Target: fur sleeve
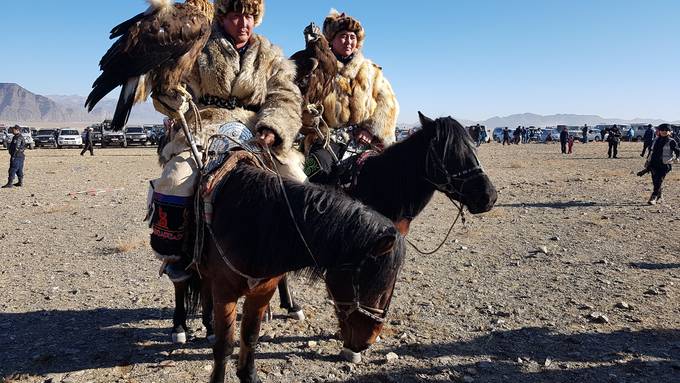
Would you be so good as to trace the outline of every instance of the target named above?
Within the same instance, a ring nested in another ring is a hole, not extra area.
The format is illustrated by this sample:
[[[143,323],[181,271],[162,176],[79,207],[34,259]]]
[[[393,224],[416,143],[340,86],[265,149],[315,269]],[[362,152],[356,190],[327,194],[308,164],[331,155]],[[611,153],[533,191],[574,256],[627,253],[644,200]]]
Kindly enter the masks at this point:
[[[387,79],[383,76],[381,68],[373,63],[373,68],[375,72],[372,97],[376,104],[375,108],[370,117],[369,129],[371,133],[379,137],[385,145],[392,145],[395,141],[395,136],[396,124],[399,111],[399,105],[391,86]]]
[[[290,150],[301,126],[301,107],[302,99],[299,89],[294,82],[296,71],[295,64],[284,57],[280,49],[271,46],[274,55],[269,70],[269,77],[267,81],[267,90],[265,100],[259,112],[259,120],[255,127],[258,132],[265,127],[273,130],[281,140],[280,144],[274,149],[284,152]]]

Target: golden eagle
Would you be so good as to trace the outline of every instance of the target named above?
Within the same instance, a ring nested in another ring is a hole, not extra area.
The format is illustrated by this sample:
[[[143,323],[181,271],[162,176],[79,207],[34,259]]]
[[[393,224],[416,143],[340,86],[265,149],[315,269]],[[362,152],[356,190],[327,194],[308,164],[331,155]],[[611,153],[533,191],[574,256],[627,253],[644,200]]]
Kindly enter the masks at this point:
[[[126,124],[133,104],[146,98],[150,92],[157,96],[161,95],[173,98],[191,98],[182,85],[183,77],[189,73],[211,33],[211,25],[214,12],[213,4],[208,0],[187,0],[183,3],[174,3],[174,0],[148,0],[150,7],[145,11],[113,28],[110,35],[111,39],[118,38],[102,58],[99,64],[102,73],[95,81],[85,104],[89,112],[107,94],[118,86],[122,87],[112,122],[112,128],[119,129]]]
[[[304,101],[306,105],[315,104],[320,106],[329,93],[333,91],[333,81],[337,72],[337,61],[330,47],[328,42],[321,32],[320,28],[312,22],[304,30],[306,48],[293,54],[290,58],[296,63],[297,69],[297,75],[295,81],[296,85],[300,88]]]

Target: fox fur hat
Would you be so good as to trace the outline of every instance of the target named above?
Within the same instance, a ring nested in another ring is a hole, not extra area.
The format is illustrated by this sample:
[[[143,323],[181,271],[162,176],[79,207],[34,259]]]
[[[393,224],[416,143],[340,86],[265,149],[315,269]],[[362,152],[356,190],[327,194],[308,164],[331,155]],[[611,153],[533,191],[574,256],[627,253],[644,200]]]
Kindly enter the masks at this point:
[[[336,9],[331,9],[323,24],[323,34],[330,44],[337,34],[343,31],[347,31],[354,32],[357,37],[357,48],[361,49],[363,45],[365,34],[364,30],[360,22],[356,19],[343,13],[338,12]]]
[[[264,14],[265,9],[264,0],[215,0],[215,9],[216,15],[225,15],[230,12],[234,12],[253,15],[255,22],[255,26],[259,26],[261,24]]]

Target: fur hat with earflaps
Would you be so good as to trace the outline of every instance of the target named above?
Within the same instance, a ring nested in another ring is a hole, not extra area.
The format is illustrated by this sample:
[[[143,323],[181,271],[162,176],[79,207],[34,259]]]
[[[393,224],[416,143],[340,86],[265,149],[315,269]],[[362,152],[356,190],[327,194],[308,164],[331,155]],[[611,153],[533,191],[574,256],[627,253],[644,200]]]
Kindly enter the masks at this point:
[[[248,14],[254,16],[255,26],[259,26],[261,23],[265,12],[264,0],[215,0],[215,11],[217,16],[221,15],[225,15],[230,12],[234,12]]]
[[[331,43],[337,34],[343,31],[350,31],[355,33],[357,37],[357,48],[362,49],[365,34],[364,30],[360,22],[356,19],[343,13],[341,13],[334,9],[331,9],[327,17],[325,18],[323,26],[323,33],[326,39]]]

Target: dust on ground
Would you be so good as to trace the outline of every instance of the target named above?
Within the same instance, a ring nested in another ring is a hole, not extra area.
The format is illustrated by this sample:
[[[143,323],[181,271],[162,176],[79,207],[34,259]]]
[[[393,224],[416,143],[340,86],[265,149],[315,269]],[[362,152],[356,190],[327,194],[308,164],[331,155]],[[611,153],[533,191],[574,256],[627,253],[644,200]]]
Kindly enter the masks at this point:
[[[388,323],[379,342],[365,353],[363,362],[354,366],[338,359],[341,343],[336,338],[337,324],[323,285],[294,279],[294,290],[308,317],[303,323],[285,319],[280,309],[273,321],[263,325],[256,363],[263,382],[623,382],[680,382],[680,282],[678,188],[680,168],[667,177],[664,205],[646,206],[652,181],[633,175],[641,168],[640,143],[622,143],[619,159],[606,159],[606,144],[576,144],[574,155],[559,155],[559,145],[532,144],[507,147],[492,143],[481,147],[480,158],[500,193],[495,210],[480,216],[467,216],[466,226],[457,226],[442,250],[431,256],[418,255],[412,248],[398,281]],[[172,284],[157,274],[159,266],[148,246],[149,229],[144,221],[148,182],[160,173],[153,148],[96,150],[94,157],[80,157],[77,150],[36,150],[27,152],[25,187],[1,191],[0,266],[0,381],[10,382],[202,382],[208,380],[213,359],[198,319],[191,320],[194,337],[185,345],[172,345],[169,336],[173,303]],[[412,226],[411,240],[428,251],[442,240],[455,214],[451,204],[438,194]],[[234,360],[228,367],[228,381],[235,381]],[[6,150],[0,153],[2,171],[9,161]]]

